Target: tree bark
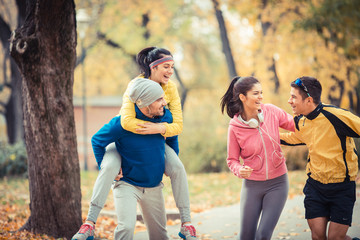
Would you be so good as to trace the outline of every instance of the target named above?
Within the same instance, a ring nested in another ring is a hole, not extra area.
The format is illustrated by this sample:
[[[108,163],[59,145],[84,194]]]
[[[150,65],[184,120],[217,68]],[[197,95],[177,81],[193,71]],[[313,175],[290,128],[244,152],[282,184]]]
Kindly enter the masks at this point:
[[[27,222],[22,228],[37,233],[44,233],[56,237],[65,237],[70,239],[82,223],[81,212],[80,168],[78,160],[73,103],[73,93],[74,70],[76,58],[76,32],[75,5],[73,0],[27,0],[27,16],[23,26],[19,28],[12,34],[10,48],[11,54],[19,67],[22,78],[22,92],[24,119],[25,139],[28,156],[28,164],[30,199],[30,208],[31,214]]]
[[[220,34],[223,48],[223,52],[226,58],[229,76],[230,76],[230,82],[233,77],[237,76],[237,73],[231,49],[229,40],[227,35],[227,31],[224,19],[222,13],[223,12],[219,9],[219,5],[218,0],[212,0],[215,12],[216,17],[219,25]]]

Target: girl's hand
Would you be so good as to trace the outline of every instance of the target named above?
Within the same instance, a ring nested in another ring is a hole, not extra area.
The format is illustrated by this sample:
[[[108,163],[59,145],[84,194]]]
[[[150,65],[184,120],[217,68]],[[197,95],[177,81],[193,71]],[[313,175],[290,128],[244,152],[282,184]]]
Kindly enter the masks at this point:
[[[166,130],[166,126],[164,124],[160,123],[154,123],[149,122],[142,124],[138,124],[141,128],[136,129],[136,132],[140,134],[156,134],[160,133],[161,134],[165,134]]]
[[[251,174],[253,170],[251,167],[247,166],[243,166],[240,170],[239,172],[241,177],[246,179],[246,178],[250,177]]]
[[[122,171],[121,167],[119,173],[115,178],[115,180],[118,181],[123,177]]]

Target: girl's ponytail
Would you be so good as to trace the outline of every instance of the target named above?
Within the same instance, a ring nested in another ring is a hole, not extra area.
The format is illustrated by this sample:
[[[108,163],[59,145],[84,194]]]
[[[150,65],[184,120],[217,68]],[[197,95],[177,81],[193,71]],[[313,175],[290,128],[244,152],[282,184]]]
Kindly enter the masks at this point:
[[[136,61],[140,69],[141,74],[144,74],[144,77],[147,78],[150,76],[151,72],[149,65],[151,62],[151,58],[150,60],[148,56],[150,55],[149,53],[155,49],[157,48],[155,47],[147,47],[142,50],[137,54]]]
[[[241,107],[241,102],[238,96],[234,96],[234,86],[236,82],[241,78],[237,76],[238,77],[234,77],[231,82],[229,87],[224,95],[221,99],[221,104],[220,102],[222,114],[223,113],[224,113],[225,108],[228,115],[231,119],[236,113],[238,113]],[[240,103],[240,107],[239,105]]]
[[[223,97],[222,96],[221,103],[220,102],[222,112],[223,114],[225,108],[228,115],[232,118],[237,114],[238,114],[242,113],[244,109],[243,104],[239,97],[241,93],[242,94],[246,96],[247,96],[248,91],[252,89],[254,85],[259,83],[259,82],[256,78],[252,77],[240,77],[236,76],[238,77],[233,78],[227,91]]]

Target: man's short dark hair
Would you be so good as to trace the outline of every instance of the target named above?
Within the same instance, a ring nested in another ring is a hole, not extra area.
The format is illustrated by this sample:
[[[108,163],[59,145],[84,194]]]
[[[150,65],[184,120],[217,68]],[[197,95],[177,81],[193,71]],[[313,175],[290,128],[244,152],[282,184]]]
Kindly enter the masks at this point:
[[[299,78],[305,87],[305,90],[304,87],[295,83],[296,81],[291,82],[291,87],[298,89],[303,99],[307,98],[310,95],[313,99],[313,100],[316,105],[320,103],[321,101],[321,99],[322,87],[320,83],[316,78],[307,76],[303,76]]]

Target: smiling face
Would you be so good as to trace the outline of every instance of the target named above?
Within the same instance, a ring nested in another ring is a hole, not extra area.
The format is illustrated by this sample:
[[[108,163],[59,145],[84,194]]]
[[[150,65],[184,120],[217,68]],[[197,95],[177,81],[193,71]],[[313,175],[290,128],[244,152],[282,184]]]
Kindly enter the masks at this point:
[[[161,96],[161,97],[147,107],[148,109],[148,113],[149,117],[162,116],[164,115],[164,107],[167,104],[164,98],[164,95]]]
[[[245,112],[253,113],[255,112],[257,113],[261,108],[261,102],[263,98],[262,93],[263,95],[262,87],[260,83],[257,83],[253,85],[253,86],[246,94],[246,96],[242,94],[241,93],[239,97],[243,104]]]
[[[167,61],[151,69],[151,74],[149,78],[150,79],[160,84],[167,84],[170,78],[174,72],[174,61]],[[170,55],[166,55],[162,57],[171,57]]]
[[[291,86],[290,94],[290,98],[288,99],[288,103],[291,105],[294,115],[307,115],[314,110],[315,106],[312,102],[312,101],[311,97],[309,97],[303,98],[301,94],[300,93],[299,89],[292,87]]]

